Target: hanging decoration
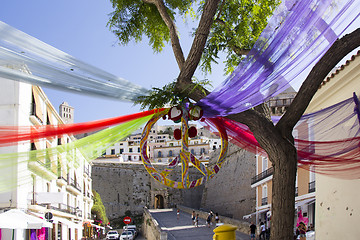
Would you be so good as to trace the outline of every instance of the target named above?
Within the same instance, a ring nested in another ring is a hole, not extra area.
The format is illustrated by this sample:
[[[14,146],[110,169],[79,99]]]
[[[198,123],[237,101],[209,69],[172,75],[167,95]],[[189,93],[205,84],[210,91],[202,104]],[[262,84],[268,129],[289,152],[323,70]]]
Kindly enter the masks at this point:
[[[23,166],[25,164],[31,169],[45,178],[49,180],[55,179],[60,176],[64,176],[66,169],[69,164],[79,167],[80,165],[80,160],[90,161],[102,155],[106,149],[119,141],[123,139],[142,126],[153,116],[151,115],[147,115],[128,121],[117,126],[111,127],[86,137],[66,144],[48,148],[23,152],[4,154],[0,154],[0,169],[9,169],[9,171],[2,172],[9,175],[8,181],[0,182],[0,192],[7,191],[21,185],[31,183],[31,176],[22,172],[27,168],[16,166]],[[14,166],[18,169],[19,177],[16,181],[12,176]],[[42,168],[46,171],[41,171]]]
[[[223,127],[221,119],[214,119],[212,120],[219,133],[221,140],[221,151],[218,159],[215,165],[211,168],[207,167],[190,152],[189,145],[189,137],[195,137],[196,133],[196,127],[194,131],[193,127],[189,128],[188,123],[190,117],[188,108],[184,105],[173,107],[168,110],[169,119],[171,119],[175,122],[179,121],[179,114],[181,114],[180,118],[181,124],[181,130],[177,128],[174,132],[174,138],[181,141],[181,148],[179,156],[175,157],[164,170],[160,172],[155,169],[147,153],[148,151],[148,139],[152,126],[162,117],[167,113],[165,111],[154,115],[154,117],[149,120],[143,130],[140,146],[142,161],[149,174],[157,181],[169,187],[181,189],[197,187],[202,184],[207,180],[211,178],[220,170],[221,166],[225,159],[227,151],[228,144],[226,131]],[[181,181],[172,180],[167,176],[180,164],[181,166]],[[193,166],[204,176],[194,180],[190,179],[189,166]],[[180,134],[181,132],[181,136],[177,136]]]
[[[147,95],[148,89],[137,85],[77,59],[72,56],[53,47],[31,36],[0,21],[0,63],[0,77],[11,80],[24,82],[36,85],[92,95],[103,96],[123,101],[134,101],[139,96]]]
[[[240,63],[230,76],[219,86],[208,95],[197,103],[204,111],[205,117],[224,116],[241,112],[265,102],[289,88],[291,84],[297,86],[302,82],[316,63],[353,22],[359,18],[360,1],[347,0],[343,1],[333,0],[288,0],[282,2],[269,20],[268,24],[249,53]]]

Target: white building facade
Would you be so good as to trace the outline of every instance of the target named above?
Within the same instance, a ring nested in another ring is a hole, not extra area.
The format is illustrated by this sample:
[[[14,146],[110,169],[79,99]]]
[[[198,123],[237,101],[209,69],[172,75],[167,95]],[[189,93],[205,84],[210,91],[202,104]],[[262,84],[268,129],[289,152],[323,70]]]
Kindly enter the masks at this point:
[[[83,226],[91,222],[91,208],[93,204],[91,172],[91,166],[77,149],[67,153],[40,157],[34,161],[13,158],[8,166],[0,168],[0,179],[2,183],[0,191],[0,211],[5,211],[14,208],[21,209],[28,213],[45,219],[45,213],[51,212],[52,217],[52,228],[47,228],[46,239],[63,239],[80,240],[83,236]],[[64,124],[63,120],[56,111],[43,91],[40,87],[0,78],[0,84],[2,91],[0,98],[0,126],[35,126]],[[64,135],[50,138],[35,140],[32,144],[29,141],[6,147],[0,147],[0,154],[27,152],[31,150],[42,150],[66,144],[76,140],[73,136]],[[19,230],[15,231],[15,239],[29,239],[29,230]],[[12,230],[2,229],[3,239],[11,239]],[[67,161],[66,154],[72,154],[74,161]]]

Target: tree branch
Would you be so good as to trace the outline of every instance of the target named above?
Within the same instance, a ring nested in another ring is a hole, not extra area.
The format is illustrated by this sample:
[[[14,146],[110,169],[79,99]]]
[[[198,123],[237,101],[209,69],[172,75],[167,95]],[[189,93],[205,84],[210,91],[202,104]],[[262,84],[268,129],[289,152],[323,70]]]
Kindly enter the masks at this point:
[[[360,46],[360,28],[359,28],[351,33],[346,35],[340,39],[336,40],[329,50],[325,54],[313,68],[302,85],[293,101],[288,109],[280,120],[276,126],[284,135],[290,135],[294,127],[301,117],[305,111],[311,100],[314,95],[322,82],[333,68],[349,53],[356,48]]]
[[[167,9],[163,1],[161,0],[142,0],[146,3],[154,4],[158,10],[163,20],[167,26],[170,32],[170,35],[172,47],[178,66],[181,72],[185,62],[185,58],[181,47],[177,32],[176,27],[173,20],[171,18],[167,11]]]
[[[189,84],[194,73],[200,61],[205,45],[207,38],[209,34],[218,5],[221,0],[209,0],[205,2],[204,8],[194,40],[188,56],[182,69],[181,70],[177,80],[177,89],[182,89],[178,85]]]

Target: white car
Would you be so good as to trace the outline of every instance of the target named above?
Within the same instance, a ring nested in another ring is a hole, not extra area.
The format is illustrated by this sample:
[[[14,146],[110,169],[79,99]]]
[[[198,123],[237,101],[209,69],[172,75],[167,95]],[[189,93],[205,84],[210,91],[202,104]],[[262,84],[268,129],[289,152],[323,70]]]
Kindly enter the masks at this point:
[[[134,238],[134,236],[132,232],[130,231],[124,231],[120,236],[120,240],[133,240]]]
[[[132,231],[134,236],[134,240],[135,238],[138,234],[136,227],[136,225],[126,225],[128,226],[124,226],[123,229],[124,231],[128,230],[126,231]]]
[[[111,240],[113,239],[118,240],[119,238],[119,233],[116,231],[109,231],[106,236],[106,238],[107,240]]]

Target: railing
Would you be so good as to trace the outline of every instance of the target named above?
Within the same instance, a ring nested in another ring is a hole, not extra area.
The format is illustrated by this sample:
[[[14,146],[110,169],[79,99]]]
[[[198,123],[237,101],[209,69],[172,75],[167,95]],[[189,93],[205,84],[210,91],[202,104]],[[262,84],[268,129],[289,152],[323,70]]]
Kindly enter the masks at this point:
[[[253,184],[262,180],[272,175],[273,173],[273,167],[269,168],[261,173],[252,178],[251,184]]]
[[[59,181],[60,180],[65,180],[63,181],[67,182],[67,179],[63,176],[58,176]]]
[[[68,184],[72,186],[78,190],[81,191],[80,185],[76,182],[75,183],[74,179],[70,178],[68,178]]]
[[[268,198],[266,197],[264,198],[262,198],[261,203],[262,207],[263,206],[268,204]]]
[[[315,181],[313,181],[309,183],[308,193],[309,192],[310,193],[315,192]]]
[[[46,207],[51,209],[67,213],[71,214],[76,215],[76,212],[79,211],[79,210],[74,207],[69,206],[65,204],[59,203],[60,204],[56,204],[59,206],[55,206],[50,204],[37,204],[40,206]]]
[[[89,168],[88,168],[84,166],[84,173],[89,176]]]

